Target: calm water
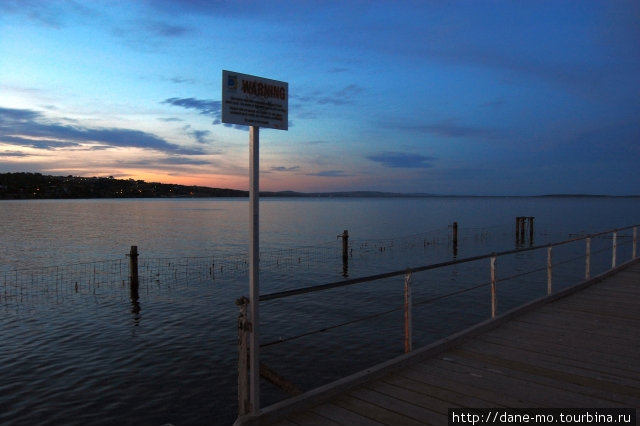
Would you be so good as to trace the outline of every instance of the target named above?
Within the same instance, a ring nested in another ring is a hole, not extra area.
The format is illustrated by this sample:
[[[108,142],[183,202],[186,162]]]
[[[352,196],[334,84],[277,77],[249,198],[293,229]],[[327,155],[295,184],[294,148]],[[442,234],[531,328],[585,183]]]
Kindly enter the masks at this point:
[[[4,349],[0,355],[0,423],[7,424],[231,424],[235,418],[236,298],[248,293],[245,261],[248,241],[248,201],[234,199],[100,200],[0,201],[0,285],[6,286],[0,296],[0,336]],[[535,245],[566,238],[571,234],[598,231],[640,223],[640,199],[574,198],[433,198],[425,199],[263,199],[261,203],[261,284],[263,293],[340,280],[344,273],[337,235],[349,229],[352,252],[348,267],[349,278],[452,259],[449,224],[458,221],[461,235],[457,256],[462,257],[514,248],[513,225],[515,216],[536,216]],[[397,354],[402,350],[402,311],[394,311],[386,315],[262,349],[265,362],[305,389]],[[402,278],[265,303],[262,307],[264,344],[389,310],[402,302]],[[421,303],[476,282],[489,274],[485,264],[467,264],[414,276],[415,344],[426,343],[486,317],[488,299],[483,288],[455,300]],[[141,283],[139,299],[133,301],[127,285],[118,278],[105,284],[95,279],[96,274],[120,274],[130,245],[138,245],[142,265],[157,275]],[[522,280],[500,289],[502,309],[544,292]],[[526,264],[545,265],[543,253],[526,253],[500,262],[502,276],[519,272]],[[610,262],[610,241],[594,241],[594,251],[601,247],[604,253],[594,256],[594,264]],[[553,259],[569,259],[584,250],[583,245],[558,249]],[[265,405],[284,396],[266,383],[263,387]],[[584,270],[582,259],[576,265],[557,268],[559,278]],[[7,291],[14,275],[21,280]],[[164,273],[155,272],[154,265],[162,265]],[[545,282],[543,275],[531,279]]]

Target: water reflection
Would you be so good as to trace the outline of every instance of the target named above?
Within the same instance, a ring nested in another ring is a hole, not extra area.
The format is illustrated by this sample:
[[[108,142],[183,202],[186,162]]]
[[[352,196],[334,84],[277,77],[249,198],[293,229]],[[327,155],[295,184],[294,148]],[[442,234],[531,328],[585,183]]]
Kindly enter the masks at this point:
[[[140,323],[141,314],[140,316],[141,306],[139,300],[139,291],[138,284],[137,280],[131,282],[130,291],[131,310],[133,321],[134,326],[138,326]]]

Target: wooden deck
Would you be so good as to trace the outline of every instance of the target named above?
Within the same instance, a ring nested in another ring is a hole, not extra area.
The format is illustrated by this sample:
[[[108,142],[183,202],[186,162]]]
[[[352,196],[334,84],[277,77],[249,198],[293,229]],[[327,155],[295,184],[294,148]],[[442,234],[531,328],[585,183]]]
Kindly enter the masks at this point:
[[[447,425],[447,409],[462,407],[538,407],[542,408],[563,407],[603,408],[608,407],[636,408],[636,419],[640,405],[640,263],[633,262],[604,277],[583,283],[576,289],[542,299],[440,342],[361,373],[264,409],[261,416],[242,418],[236,424],[318,425]]]

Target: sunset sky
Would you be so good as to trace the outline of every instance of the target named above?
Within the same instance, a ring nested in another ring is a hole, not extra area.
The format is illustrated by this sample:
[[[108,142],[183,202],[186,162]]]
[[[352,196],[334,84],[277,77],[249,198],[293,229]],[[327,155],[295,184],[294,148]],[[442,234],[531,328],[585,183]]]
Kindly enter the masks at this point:
[[[0,0],[0,172],[30,171],[58,175],[105,176],[239,189],[248,189],[249,129],[220,123],[221,75],[223,69],[284,81],[289,83],[289,131],[261,129],[261,189],[312,192],[366,190],[467,195],[533,195],[557,193],[640,194],[640,1],[592,1],[275,1],[156,0],[124,1]]]

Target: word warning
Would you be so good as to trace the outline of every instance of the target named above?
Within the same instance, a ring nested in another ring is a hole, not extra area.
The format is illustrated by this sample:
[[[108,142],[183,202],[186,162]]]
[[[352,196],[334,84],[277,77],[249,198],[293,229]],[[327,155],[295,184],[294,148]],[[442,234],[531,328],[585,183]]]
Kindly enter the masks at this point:
[[[230,71],[222,70],[222,114],[221,121],[225,123],[288,130],[288,83]]]

